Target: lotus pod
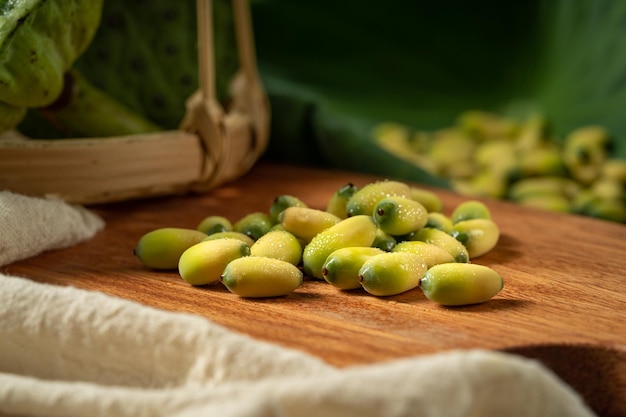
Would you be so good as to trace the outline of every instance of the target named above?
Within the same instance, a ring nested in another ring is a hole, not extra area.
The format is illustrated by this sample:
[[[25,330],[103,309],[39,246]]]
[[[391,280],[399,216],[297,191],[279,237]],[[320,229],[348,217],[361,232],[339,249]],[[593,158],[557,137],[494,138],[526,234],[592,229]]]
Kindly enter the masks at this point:
[[[173,130],[178,127],[185,113],[185,101],[198,87],[198,32],[195,0],[147,0],[141,1],[109,0],[104,3],[101,25],[90,47],[76,63],[76,67],[98,88],[104,91],[138,114],[164,128]],[[228,0],[214,0],[212,4],[216,94],[221,102],[229,99],[229,82],[239,65],[232,11],[232,3]]]
[[[12,128],[18,124],[23,118],[26,112],[26,108],[13,106],[9,104],[4,103],[0,101],[0,132],[3,132]]]
[[[43,107],[54,102],[62,92],[64,83],[64,75],[72,66],[77,57],[87,49],[99,25],[103,0],[23,0],[21,1],[0,1],[0,101],[13,106],[25,108]]]

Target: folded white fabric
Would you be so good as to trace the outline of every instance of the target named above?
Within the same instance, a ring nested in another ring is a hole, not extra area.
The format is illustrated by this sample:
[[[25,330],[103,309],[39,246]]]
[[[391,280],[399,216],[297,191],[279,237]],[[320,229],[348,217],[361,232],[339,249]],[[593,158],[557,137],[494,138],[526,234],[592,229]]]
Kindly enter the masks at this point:
[[[24,278],[0,274],[0,416],[74,417],[185,417],[208,416],[231,417],[361,417],[380,416],[391,417],[418,416],[433,417],[508,416],[592,417],[592,413],[577,394],[548,369],[537,362],[508,354],[479,350],[453,351],[377,364],[337,369],[310,355],[238,334],[198,316],[163,311],[95,292],[37,283]],[[82,207],[70,206],[55,200],[41,200],[0,192],[0,265],[50,250],[68,246],[87,239],[103,226],[102,221]]]
[[[336,369],[309,355],[240,335],[197,316],[162,311],[105,295],[69,287],[56,287],[6,275],[0,277],[0,413],[23,416],[177,416],[257,417],[262,416],[300,417],[315,416],[393,417],[408,416],[508,416],[547,416],[580,417],[593,415],[579,396],[539,363],[507,354],[477,350],[447,352],[374,365]]]
[[[31,197],[7,191],[0,191],[0,266],[36,255],[46,250],[66,248],[88,239],[104,227],[104,223],[102,219],[81,206],[72,205],[55,198],[43,198]]]

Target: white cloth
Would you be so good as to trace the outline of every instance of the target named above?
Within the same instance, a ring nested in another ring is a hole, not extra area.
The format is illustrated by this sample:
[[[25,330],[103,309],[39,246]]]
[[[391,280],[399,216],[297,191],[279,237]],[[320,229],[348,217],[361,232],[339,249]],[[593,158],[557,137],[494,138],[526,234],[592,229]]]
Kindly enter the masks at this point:
[[[70,205],[58,199],[51,198],[47,199],[26,196],[6,191],[0,191],[0,266],[36,255],[46,250],[66,248],[90,238],[104,227],[104,221],[100,218],[81,206]]]
[[[222,417],[322,417],[418,416],[433,417],[508,416],[593,417],[592,413],[573,390],[539,362],[508,354],[478,350],[459,350],[365,366],[335,368],[308,354],[261,341],[236,333],[198,316],[163,311],[95,292],[37,283],[24,278],[0,274],[0,415],[16,416],[165,417],[217,416]],[[84,208],[56,203],[52,206],[36,201],[29,216],[20,216],[22,210],[3,207],[3,212],[13,212],[20,221],[38,221],[38,225],[11,223],[23,230],[37,230],[47,236],[59,235],[57,239],[45,239],[42,247],[28,246],[29,256],[54,247],[53,240],[60,246],[79,243],[93,234],[93,222],[68,222],[60,229],[53,207],[69,212],[75,209],[78,220],[92,217]],[[9,259],[20,259],[28,255],[13,253]],[[2,217],[2,230],[7,231],[7,217]],[[78,225],[90,230],[76,231]],[[37,206],[46,213],[38,213]]]

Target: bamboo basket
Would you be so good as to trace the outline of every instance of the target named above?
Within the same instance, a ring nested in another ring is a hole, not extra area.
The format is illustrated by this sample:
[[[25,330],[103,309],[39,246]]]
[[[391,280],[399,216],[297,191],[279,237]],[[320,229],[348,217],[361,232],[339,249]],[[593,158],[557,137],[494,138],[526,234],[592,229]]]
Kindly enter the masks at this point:
[[[230,104],[227,110],[216,99],[212,7],[211,0],[197,0],[199,67],[199,88],[186,102],[186,113],[178,129],[154,133],[100,138],[76,138],[61,140],[30,139],[15,131],[6,132],[0,136],[0,189],[35,196],[56,197],[75,204],[95,204],[166,195],[206,191],[241,176],[250,170],[265,150],[269,139],[270,113],[269,103],[257,71],[250,12],[247,0],[232,0],[239,61],[239,69],[230,81]]]

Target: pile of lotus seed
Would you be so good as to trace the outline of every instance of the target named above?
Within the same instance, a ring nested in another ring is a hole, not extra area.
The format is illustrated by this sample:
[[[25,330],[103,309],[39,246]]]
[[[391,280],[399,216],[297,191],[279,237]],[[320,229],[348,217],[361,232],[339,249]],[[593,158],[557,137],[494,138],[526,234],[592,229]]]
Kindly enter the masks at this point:
[[[626,224],[626,159],[621,159],[614,155],[615,139],[604,126],[584,125],[559,136],[552,132],[546,118],[539,114],[520,120],[488,112],[471,110],[461,113],[453,125],[429,132],[397,123],[382,123],[376,126],[373,132],[376,143],[388,152],[419,167],[434,176],[447,179],[453,190],[468,197],[486,197],[506,199],[522,205],[560,212],[573,213]]]
[[[276,297],[290,294],[302,284],[305,277],[325,281],[340,290],[362,289],[375,296],[391,296],[419,288],[428,299],[447,307],[481,303],[489,300],[502,290],[503,278],[490,267],[472,263],[472,259],[487,253],[497,244],[500,233],[487,206],[478,200],[468,200],[457,205],[449,216],[444,214],[442,201],[434,192],[395,180],[381,180],[359,187],[349,183],[336,190],[329,200],[325,209],[312,208],[295,195],[278,195],[270,205],[268,212],[251,212],[233,223],[223,216],[211,215],[202,220],[195,229],[167,227],[148,232],[139,239],[133,252],[147,268],[177,270],[184,281],[196,287],[222,283],[229,291],[242,297]]]

